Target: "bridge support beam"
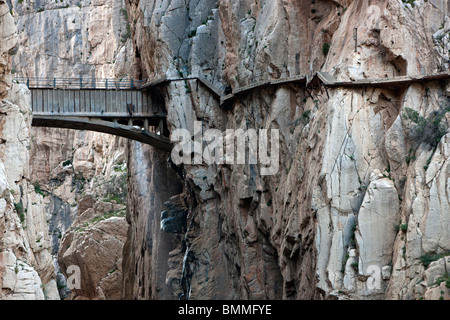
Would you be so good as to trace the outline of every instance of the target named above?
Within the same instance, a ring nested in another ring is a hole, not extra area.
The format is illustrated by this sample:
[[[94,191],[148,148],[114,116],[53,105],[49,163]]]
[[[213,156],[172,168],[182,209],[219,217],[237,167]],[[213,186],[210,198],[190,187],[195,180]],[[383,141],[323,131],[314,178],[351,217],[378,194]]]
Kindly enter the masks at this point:
[[[107,121],[95,119],[87,117],[69,117],[33,116],[32,125],[38,127],[44,127],[65,128],[79,130],[88,130],[111,134],[134,140],[151,145],[156,148],[171,152],[172,147],[169,139],[161,134],[161,135],[139,129],[136,129],[132,126],[123,125],[112,121]]]
[[[156,130],[156,134],[157,133],[159,132],[161,136],[163,136],[164,128],[164,121],[162,120],[160,120]]]

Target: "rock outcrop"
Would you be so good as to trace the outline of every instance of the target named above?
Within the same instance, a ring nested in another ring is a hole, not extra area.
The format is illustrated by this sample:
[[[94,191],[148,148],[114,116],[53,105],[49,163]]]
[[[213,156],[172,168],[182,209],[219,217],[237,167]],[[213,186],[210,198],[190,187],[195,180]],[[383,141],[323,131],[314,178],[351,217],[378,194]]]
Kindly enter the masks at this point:
[[[58,253],[59,266],[64,270],[69,270],[72,265],[80,268],[79,279],[73,279],[73,283],[69,282],[71,293],[68,299],[84,299],[119,300],[122,296],[122,284],[123,280],[122,269],[122,251],[127,235],[128,225],[125,219],[126,206],[118,204],[106,203],[99,201],[80,214],[69,229],[65,231]]]
[[[424,282],[426,287],[418,290],[415,284],[427,276],[422,257],[444,255],[449,252],[448,208],[446,151],[449,107],[448,83],[434,82],[412,85],[407,88],[340,88],[307,92],[300,86],[290,85],[259,89],[247,95],[242,95],[226,110],[219,107],[219,103],[207,89],[188,80],[184,86],[174,83],[167,85],[165,99],[170,130],[187,129],[193,134],[194,121],[201,121],[204,129],[278,129],[280,133],[280,169],[276,175],[262,177],[257,165],[183,165],[181,179],[188,208],[185,236],[178,250],[172,246],[165,249],[170,268],[166,276],[166,284],[173,284],[172,278],[181,274],[182,298],[199,299],[225,298],[290,299],[320,298],[337,299],[427,299],[435,296],[435,281]],[[351,80],[437,73],[446,69],[448,42],[440,41],[448,36],[448,4],[444,1],[415,1],[413,5],[394,0],[369,2],[357,1],[274,2],[246,1],[200,1],[186,6],[176,2],[131,1],[127,6],[130,19],[135,22],[131,28],[135,51],[139,52],[143,75],[150,77],[202,76],[222,90],[241,87],[259,79],[324,71],[339,80]],[[145,283],[162,283],[163,270],[155,271],[149,266],[151,273],[139,268],[135,277],[135,297],[148,298]],[[146,235],[147,225],[133,220],[133,213],[130,220],[134,234]],[[142,238],[131,237],[125,247],[125,255],[130,255],[132,246],[141,243]],[[150,211],[138,220],[159,220],[157,213]],[[179,296],[179,287],[172,287],[172,298]],[[150,186],[150,193],[160,197],[156,188]],[[130,162],[130,170],[137,172],[136,163]],[[356,51],[353,33],[357,27]],[[172,229],[163,220],[162,229]],[[163,201],[173,196],[167,193]]]

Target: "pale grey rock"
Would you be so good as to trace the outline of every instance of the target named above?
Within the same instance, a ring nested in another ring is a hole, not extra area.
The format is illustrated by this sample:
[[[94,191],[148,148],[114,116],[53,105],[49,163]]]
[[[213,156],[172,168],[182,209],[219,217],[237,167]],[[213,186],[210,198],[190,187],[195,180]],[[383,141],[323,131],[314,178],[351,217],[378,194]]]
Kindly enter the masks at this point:
[[[56,279],[53,279],[44,285],[43,293],[44,292],[45,299],[48,300],[59,300],[61,299],[59,294],[57,284]]]
[[[384,280],[389,280],[391,276],[392,268],[391,266],[383,266],[381,269],[381,273],[383,281]]]
[[[391,260],[395,235],[394,227],[398,220],[399,214],[399,202],[396,189],[393,182],[386,178],[380,178],[375,174],[376,180],[371,181],[369,185],[358,216],[358,229],[356,238],[360,255],[360,273],[365,274],[366,270],[369,266],[375,265],[381,268],[385,265],[389,264]]]
[[[446,272],[446,267],[445,262],[443,258],[439,259],[439,260],[431,262],[427,269],[426,269],[424,273],[426,282],[427,282],[427,286],[430,287],[434,285],[437,278],[444,275]]]

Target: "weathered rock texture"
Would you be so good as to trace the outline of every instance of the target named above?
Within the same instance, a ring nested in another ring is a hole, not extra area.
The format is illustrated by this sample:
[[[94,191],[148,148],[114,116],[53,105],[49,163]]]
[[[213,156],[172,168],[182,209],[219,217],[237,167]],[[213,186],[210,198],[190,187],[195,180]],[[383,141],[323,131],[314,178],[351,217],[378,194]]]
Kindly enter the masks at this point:
[[[167,259],[170,271],[150,263],[146,269],[136,262],[124,264],[124,275],[132,274],[134,290],[125,290],[125,298],[178,298],[203,299],[219,298],[282,299],[413,299],[437,297],[436,282],[429,280],[422,261],[428,257],[434,260],[449,253],[448,188],[449,168],[447,164],[449,84],[438,81],[401,88],[330,89],[312,92],[312,99],[301,86],[287,85],[258,90],[236,100],[229,110],[222,110],[214,96],[205,88],[191,81],[166,85],[165,99],[170,129],[185,128],[193,131],[194,120],[202,121],[203,129],[280,129],[280,169],[276,175],[260,176],[260,167],[252,165],[184,165],[181,179],[188,208],[186,232],[179,248],[169,245],[165,235],[158,238],[158,224],[152,226],[152,243],[159,242],[157,253],[149,248],[139,253],[142,260]],[[395,0],[385,1],[196,1],[131,1],[126,5],[132,24],[133,42],[145,77],[189,75],[206,77],[219,88],[240,87],[262,76],[306,74],[312,71],[325,71],[342,80],[436,73],[448,69],[448,50],[449,10],[447,1],[415,1],[414,6]],[[131,234],[125,247],[125,256],[139,254],[132,248],[141,247],[150,224],[141,222],[161,219],[154,210],[130,212]],[[165,201],[173,194],[161,194],[149,175],[150,185],[149,196]],[[164,278],[168,284],[157,293],[148,293],[148,284],[161,284]],[[159,165],[151,157],[148,171],[151,175]],[[138,164],[129,162],[131,173],[141,170]],[[358,28],[358,39],[355,53],[354,28]],[[444,297],[448,297],[448,289],[443,284]],[[177,287],[173,280],[182,275]],[[181,236],[172,234],[173,241]],[[442,268],[437,273],[446,276]],[[138,197],[133,190],[131,199]]]
[[[70,266],[78,266],[80,270],[79,287],[74,287],[69,298],[74,299],[120,299],[122,295],[122,253],[123,245],[126,239],[128,226],[124,218],[126,210],[125,205],[119,205],[97,202],[94,206],[87,209],[72,223],[72,227],[65,231],[58,253],[58,261],[62,270],[68,270]]]
[[[130,35],[127,31],[129,24],[123,0],[66,0],[57,2],[52,0],[32,1],[24,1],[12,0],[12,5],[19,38],[19,46],[14,59],[14,67],[16,72],[22,76],[51,78],[56,77],[68,77],[109,78],[129,76],[137,76],[132,73],[132,65],[127,64],[128,59],[133,58],[129,51],[131,47]]]
[[[1,20],[0,39],[1,37],[0,50],[1,55],[0,60],[0,94],[1,92],[0,98],[4,99],[11,84],[11,55],[12,51],[16,48],[17,40],[17,34],[15,26],[14,21],[9,11],[9,8],[5,1],[1,1],[0,22]]]
[[[127,221],[130,225],[123,253],[123,266],[124,282],[123,299],[173,299],[175,295],[180,295],[182,291],[180,285],[182,262],[179,258],[182,251],[182,235],[172,235],[162,231],[160,215],[164,208],[162,204],[172,196],[181,193],[182,189],[174,172],[168,168],[167,163],[168,154],[153,150],[151,147],[130,141],[127,156],[129,168],[128,191],[129,195],[127,217]],[[166,280],[166,273],[168,276],[172,266],[174,270]]]
[[[44,202],[51,240],[51,249],[58,272],[58,286],[62,298],[87,299],[116,299],[121,297],[122,278],[120,270],[123,235],[126,231],[125,219],[116,217],[124,215],[122,204],[126,202],[127,190],[126,139],[99,133],[49,128],[32,128],[30,138],[30,179],[46,195]],[[11,7],[19,35],[17,49],[12,62],[14,75],[31,77],[60,78],[76,77],[101,78],[123,78],[128,76],[137,77],[133,72],[133,65],[126,63],[129,58],[133,58],[128,19],[123,0],[106,1],[102,0],[84,1],[11,1]],[[67,268],[72,265],[80,266],[82,285],[80,289],[75,289],[70,295],[64,278],[68,277]],[[84,240],[92,238],[103,244],[99,247],[86,249]],[[103,220],[94,226],[86,227],[86,216],[96,220],[101,216]],[[111,260],[96,260],[97,255],[107,256],[113,253]],[[118,268],[119,272],[110,272]],[[83,233],[76,232],[81,228]]]
[[[20,85],[12,84],[10,75],[11,67],[11,54],[16,49],[17,37],[13,19],[9,11],[9,7],[4,1],[0,1],[0,13],[1,74],[0,97],[4,100],[0,101],[0,299],[59,299],[56,283],[56,275],[51,256],[48,229],[42,196],[36,193],[34,188],[30,181],[29,159],[31,119],[30,96],[28,89]]]

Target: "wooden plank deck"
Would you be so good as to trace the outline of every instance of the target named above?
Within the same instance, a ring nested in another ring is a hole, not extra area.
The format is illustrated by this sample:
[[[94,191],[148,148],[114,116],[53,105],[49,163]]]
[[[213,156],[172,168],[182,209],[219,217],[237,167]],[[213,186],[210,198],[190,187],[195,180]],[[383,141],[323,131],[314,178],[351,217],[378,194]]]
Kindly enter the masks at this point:
[[[450,71],[447,71],[438,73],[425,75],[401,76],[389,78],[367,79],[359,79],[352,81],[336,81],[329,78],[325,81],[323,81],[326,86],[333,87],[350,87],[373,86],[402,86],[409,85],[413,83],[418,83],[427,81],[444,80],[450,79]],[[323,73],[319,74],[317,75],[323,77]]]
[[[34,114],[51,114],[64,116],[68,114],[76,114],[91,115],[97,117],[102,116],[109,117],[117,115],[121,117],[125,114],[129,117],[152,117],[156,114],[161,114],[159,106],[153,105],[151,98],[149,93],[144,91],[120,90],[121,91],[107,90],[94,90],[90,89],[86,90],[44,89],[30,89],[32,98],[32,108]]]

